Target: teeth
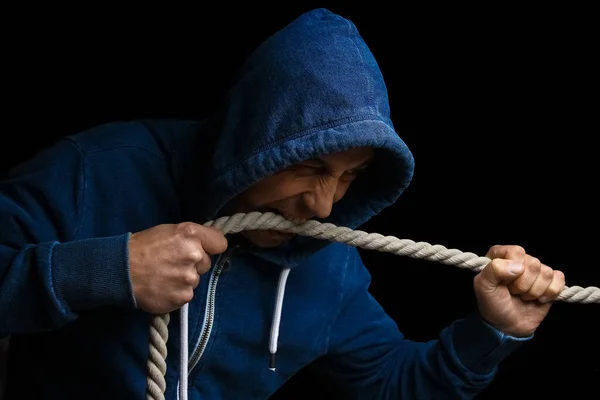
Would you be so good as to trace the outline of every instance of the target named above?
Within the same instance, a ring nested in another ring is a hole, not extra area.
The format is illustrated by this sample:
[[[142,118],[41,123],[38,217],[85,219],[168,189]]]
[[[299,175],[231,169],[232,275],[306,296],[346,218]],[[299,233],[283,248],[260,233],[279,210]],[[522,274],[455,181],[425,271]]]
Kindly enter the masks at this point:
[[[286,216],[284,215],[285,218],[290,221],[297,224],[300,224],[304,222],[305,221],[301,219],[288,216]]]

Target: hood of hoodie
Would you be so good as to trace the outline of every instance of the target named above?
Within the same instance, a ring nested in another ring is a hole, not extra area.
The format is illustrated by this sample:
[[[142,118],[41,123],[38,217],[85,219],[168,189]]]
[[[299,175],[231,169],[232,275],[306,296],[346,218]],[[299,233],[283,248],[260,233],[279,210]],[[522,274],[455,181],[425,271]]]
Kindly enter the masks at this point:
[[[368,146],[375,149],[375,156],[366,173],[355,180],[342,200],[335,204],[329,217],[320,221],[355,229],[395,202],[412,180],[414,165],[413,156],[396,131],[391,120],[386,86],[377,62],[353,22],[321,7],[303,14],[265,40],[248,58],[236,76],[220,110],[211,120],[218,132],[210,146],[212,154],[209,165],[203,164],[195,172],[203,175],[195,207],[202,222],[224,215],[222,209],[234,197],[258,181],[298,162],[328,154]],[[255,250],[256,254],[278,264],[293,267],[328,243],[322,240],[299,235],[275,249]]]

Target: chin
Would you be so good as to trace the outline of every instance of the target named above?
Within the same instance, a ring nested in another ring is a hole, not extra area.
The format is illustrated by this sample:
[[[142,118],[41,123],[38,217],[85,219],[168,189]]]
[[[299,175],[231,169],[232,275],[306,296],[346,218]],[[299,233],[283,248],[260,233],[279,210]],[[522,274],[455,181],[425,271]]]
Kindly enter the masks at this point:
[[[275,231],[247,231],[245,234],[246,238],[253,244],[258,247],[265,248],[275,248],[279,246],[293,238],[295,234],[281,232]]]

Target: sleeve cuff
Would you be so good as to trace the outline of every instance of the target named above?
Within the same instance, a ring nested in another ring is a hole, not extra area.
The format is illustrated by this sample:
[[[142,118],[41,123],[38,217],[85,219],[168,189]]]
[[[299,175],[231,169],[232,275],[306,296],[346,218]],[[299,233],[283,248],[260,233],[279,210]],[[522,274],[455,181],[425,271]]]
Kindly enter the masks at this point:
[[[520,338],[507,335],[485,322],[478,314],[472,314],[465,318],[455,322],[453,328],[453,340],[456,354],[462,365],[469,370],[475,373],[484,375],[493,372],[502,361],[516,350],[523,343],[532,339],[533,335],[526,337]]]
[[[129,270],[129,233],[121,235],[110,237],[86,239],[55,245],[53,253],[52,270],[55,292],[65,308],[71,311],[78,311],[102,306],[111,305],[130,307],[136,307]]]

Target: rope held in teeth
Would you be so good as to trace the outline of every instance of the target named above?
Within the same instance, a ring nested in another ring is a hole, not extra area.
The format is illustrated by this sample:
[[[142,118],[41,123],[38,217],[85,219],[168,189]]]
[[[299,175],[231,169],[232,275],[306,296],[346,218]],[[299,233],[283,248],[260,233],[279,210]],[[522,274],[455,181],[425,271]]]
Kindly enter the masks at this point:
[[[251,212],[247,214],[241,213],[207,222],[203,225],[215,227],[225,234],[236,233],[246,230],[273,230],[298,234],[326,240],[345,243],[352,246],[432,261],[467,269],[477,272],[481,271],[491,260],[486,257],[480,257],[475,254],[454,249],[448,249],[443,246],[420,242],[356,230],[331,224],[310,220],[300,224],[296,224],[274,213]],[[169,314],[153,316],[150,330],[150,356],[147,363],[148,368],[147,383],[147,400],[164,400],[166,364],[165,360],[167,355],[166,344],[168,337]],[[571,303],[600,304],[600,288],[592,286],[585,288],[578,286],[565,287],[556,300]]]

